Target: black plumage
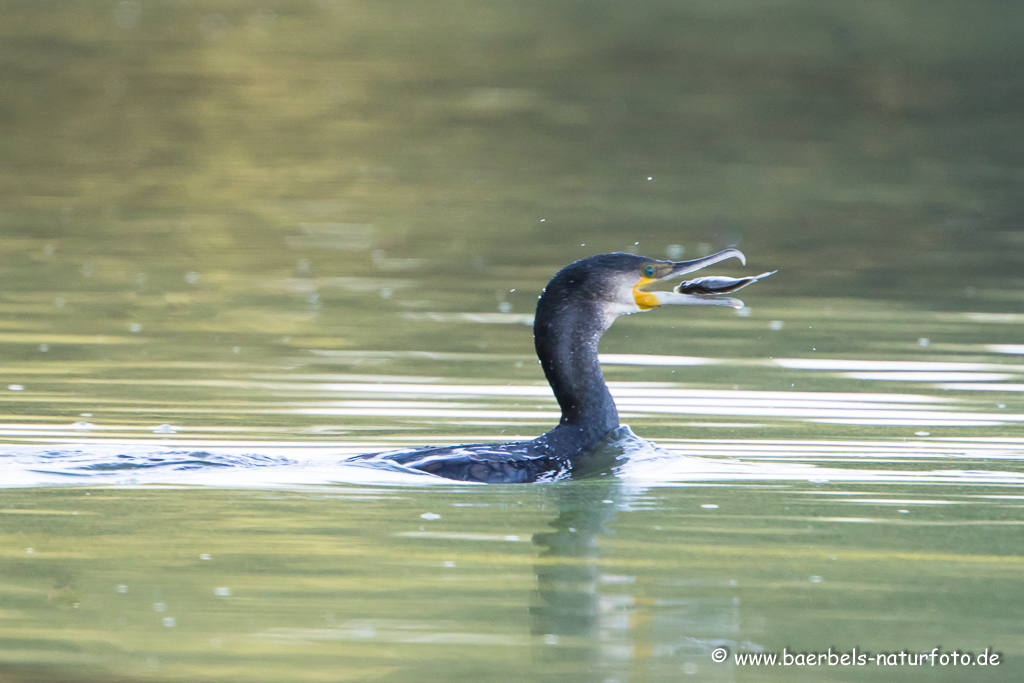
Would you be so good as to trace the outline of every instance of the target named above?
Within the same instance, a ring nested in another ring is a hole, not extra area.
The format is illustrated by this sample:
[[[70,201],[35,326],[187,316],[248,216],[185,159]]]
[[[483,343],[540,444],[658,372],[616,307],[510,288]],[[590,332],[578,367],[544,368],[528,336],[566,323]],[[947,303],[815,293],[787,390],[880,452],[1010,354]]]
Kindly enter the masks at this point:
[[[743,303],[716,294],[731,292],[770,274],[747,278],[701,278],[683,284],[674,292],[649,292],[640,288],[657,281],[671,278],[732,257],[744,260],[741,252],[731,249],[704,258],[685,262],[660,261],[626,253],[602,254],[577,261],[561,269],[549,282],[539,299],[534,322],[534,338],[537,355],[563,415],[558,425],[536,439],[505,443],[475,444],[396,451],[360,456],[365,461],[400,465],[456,480],[498,483],[530,482],[563,478],[583,469],[594,470],[596,448],[620,427],[617,409],[602,374],[598,357],[598,341],[618,315],[642,311],[665,304],[715,304],[741,307]]]

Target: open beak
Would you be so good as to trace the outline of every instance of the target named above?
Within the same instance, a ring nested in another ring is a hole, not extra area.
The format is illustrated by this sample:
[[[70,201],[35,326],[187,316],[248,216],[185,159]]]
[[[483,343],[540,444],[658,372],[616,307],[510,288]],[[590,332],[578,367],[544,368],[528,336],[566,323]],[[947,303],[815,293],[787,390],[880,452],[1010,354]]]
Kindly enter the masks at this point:
[[[672,267],[668,273],[655,279],[662,280],[674,277],[695,271],[731,258],[736,258],[740,260],[742,265],[746,265],[746,260],[744,254],[737,249],[730,248],[705,257],[688,261],[676,262],[672,262]]]
[[[721,295],[734,292],[778,271],[767,272],[756,276],[741,278],[734,278],[721,276],[708,276],[682,282],[672,292],[656,291],[642,291],[642,287],[655,282],[672,278],[698,270],[730,258],[738,258],[745,266],[745,256],[738,249],[728,249],[699,259],[680,262],[665,262],[653,278],[643,278],[634,288],[634,297],[638,306],[644,310],[663,305],[723,305],[739,309],[745,306],[741,300]]]

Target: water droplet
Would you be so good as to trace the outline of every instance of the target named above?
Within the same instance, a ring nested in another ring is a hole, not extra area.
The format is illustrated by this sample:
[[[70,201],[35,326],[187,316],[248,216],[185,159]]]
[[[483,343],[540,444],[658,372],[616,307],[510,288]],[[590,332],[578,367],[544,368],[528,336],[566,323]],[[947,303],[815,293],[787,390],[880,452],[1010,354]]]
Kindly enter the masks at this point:
[[[436,520],[441,518],[440,514],[433,513],[427,512],[429,513],[424,513],[420,515],[421,518],[427,520],[431,521]]]
[[[210,560],[212,559],[210,555],[205,553],[199,555],[199,559],[202,560]]]
[[[164,627],[172,628],[176,626],[176,619],[173,617],[165,617],[161,620]]]
[[[931,341],[927,338],[923,338],[923,337],[918,339],[918,345],[921,347],[928,347]]]
[[[66,302],[65,297],[56,297],[54,300],[54,306],[59,309],[63,308]]]
[[[28,555],[34,554],[34,548],[26,548],[26,554],[30,554]]]
[[[811,576],[810,578],[810,582],[813,583],[821,583],[823,580],[821,576]]]
[[[915,436],[929,436],[930,434],[929,432],[925,431],[916,431],[918,432],[914,432]]]
[[[717,509],[720,507],[716,504],[701,504],[700,508],[707,509]]]
[[[41,353],[42,352],[48,352],[49,350],[49,345],[46,343],[41,343],[39,348]]]
[[[214,589],[214,594],[217,596],[226,597],[232,595],[232,590],[228,587],[218,587]]]
[[[199,281],[199,273],[194,271],[186,273],[185,278],[186,283],[193,285],[197,284]]]
[[[442,565],[446,568],[452,568],[456,567],[456,563],[453,561],[445,561]]]
[[[166,611],[166,604],[161,602],[153,603],[152,607],[155,612],[162,612]]]
[[[133,333],[137,333],[141,332],[142,328],[142,325],[138,323],[132,323],[129,327],[130,332]]]
[[[22,391],[26,388],[22,385],[16,384],[12,384],[7,387],[10,391]]]
[[[769,328],[774,331],[782,330],[784,325],[782,321],[776,321],[778,320],[769,322]]]
[[[123,594],[127,593],[128,591],[128,586],[123,584],[116,586],[116,588],[117,592]]]
[[[177,428],[172,425],[168,424],[163,424],[153,429],[153,433],[160,434],[173,434],[177,432]]]

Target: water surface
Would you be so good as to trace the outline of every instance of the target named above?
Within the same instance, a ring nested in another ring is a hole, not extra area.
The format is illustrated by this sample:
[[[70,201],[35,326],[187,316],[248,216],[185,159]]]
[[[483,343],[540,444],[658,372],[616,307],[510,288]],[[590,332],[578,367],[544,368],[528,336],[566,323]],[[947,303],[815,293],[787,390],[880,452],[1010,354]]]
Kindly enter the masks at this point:
[[[0,678],[6,681],[471,681],[1020,680],[1024,665],[1021,613],[1024,381],[1022,332],[1020,7],[1003,2],[871,4],[620,3],[366,2],[29,3],[0,1],[0,554]],[[743,311],[664,309],[620,319],[602,341],[603,367],[624,420],[642,441],[597,477],[532,486],[469,485],[347,462],[348,456],[393,448],[535,437],[559,416],[533,352],[530,322],[539,291],[561,265],[592,254],[625,249],[655,258],[693,258],[736,245],[750,265],[720,264],[715,274],[779,273],[743,291]],[[984,667],[901,666],[741,667],[731,655],[781,652],[998,652],[1001,663]]]
[[[441,325],[454,337],[525,347],[518,353],[291,348],[277,360],[131,363],[31,360],[9,366],[22,388],[5,392],[3,466],[7,489],[0,492],[3,535],[4,672],[13,680],[38,674],[56,680],[164,679],[211,680],[661,680],[821,680],[821,671],[714,664],[710,653],[804,651],[920,652],[937,648],[999,652],[1003,661],[976,680],[1014,680],[1022,667],[1016,584],[1022,567],[1018,529],[1024,522],[1019,347],[1005,344],[1007,322],[853,301],[801,301],[759,305],[754,291],[748,317],[670,309],[619,320],[605,343],[605,368],[624,419],[652,448],[629,452],[607,476],[546,485],[464,485],[424,475],[352,466],[347,455],[412,445],[529,437],[557,420],[557,407],[529,354],[529,327],[494,316],[425,316],[415,325]],[[901,667],[897,680],[961,680],[958,673]],[[858,332],[811,349],[801,351],[814,327]],[[878,680],[872,667],[829,669],[832,680]],[[123,334],[124,348],[161,346],[144,332]],[[937,339],[909,338],[902,328],[947,330]]]

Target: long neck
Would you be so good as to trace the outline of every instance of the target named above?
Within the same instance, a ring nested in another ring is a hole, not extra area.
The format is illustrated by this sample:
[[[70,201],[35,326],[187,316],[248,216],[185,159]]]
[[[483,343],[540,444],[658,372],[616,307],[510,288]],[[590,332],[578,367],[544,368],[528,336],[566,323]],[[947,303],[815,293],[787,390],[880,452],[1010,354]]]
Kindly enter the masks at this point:
[[[539,302],[534,327],[535,347],[547,379],[561,408],[562,416],[559,426],[541,437],[559,452],[586,450],[619,425],[617,409],[602,375],[598,358],[598,342],[609,322],[595,301],[585,299],[567,300],[557,296],[548,296],[547,291]]]

